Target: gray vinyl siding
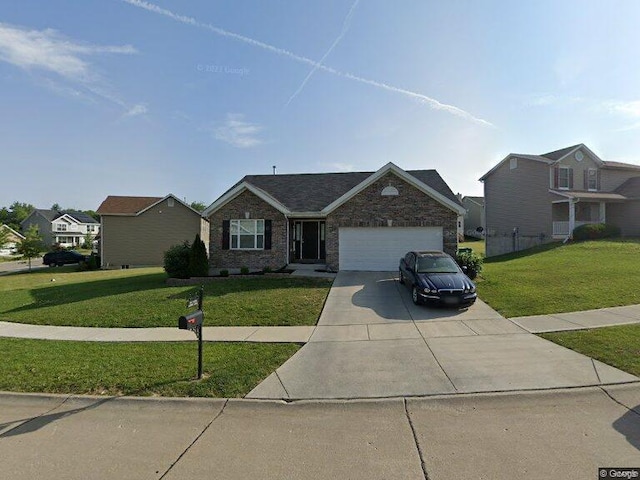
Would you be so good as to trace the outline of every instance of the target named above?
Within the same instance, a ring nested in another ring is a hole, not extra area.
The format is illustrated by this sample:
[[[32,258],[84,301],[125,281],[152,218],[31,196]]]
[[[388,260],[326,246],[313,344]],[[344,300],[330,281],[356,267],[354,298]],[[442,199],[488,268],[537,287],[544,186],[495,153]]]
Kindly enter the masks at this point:
[[[42,237],[44,245],[48,248],[53,245],[52,226],[52,222],[47,219],[40,214],[36,212],[31,215],[31,216],[24,220],[21,226],[23,233],[26,233],[30,226],[36,224],[38,227],[39,232]]]
[[[549,191],[550,167],[544,163],[518,157],[516,169],[510,169],[510,161],[505,162],[484,180],[484,185],[486,235],[486,248],[487,256],[499,255],[513,250],[512,233],[516,226],[519,231],[520,241],[517,249],[522,249],[535,244],[551,241],[552,233],[552,212],[551,201],[556,198]]]
[[[601,171],[601,190],[607,192],[613,191],[631,177],[640,176],[640,170],[613,169],[611,168],[603,168]]]
[[[168,207],[168,198],[164,201],[141,214],[137,216],[102,215],[101,239],[102,243],[102,266],[108,268],[119,268],[123,265],[138,266],[154,266],[163,265],[164,252],[171,246],[185,242],[192,243],[196,234],[207,235],[202,239],[208,246],[208,226],[208,222],[176,200],[173,207]]]
[[[464,227],[466,235],[475,236],[480,236],[476,229],[479,227],[484,227],[484,207],[469,199],[463,199],[463,205],[466,209],[466,213],[464,217]]]
[[[623,203],[613,204],[607,204],[606,222],[620,227],[622,237],[640,237],[640,200],[634,200]]]

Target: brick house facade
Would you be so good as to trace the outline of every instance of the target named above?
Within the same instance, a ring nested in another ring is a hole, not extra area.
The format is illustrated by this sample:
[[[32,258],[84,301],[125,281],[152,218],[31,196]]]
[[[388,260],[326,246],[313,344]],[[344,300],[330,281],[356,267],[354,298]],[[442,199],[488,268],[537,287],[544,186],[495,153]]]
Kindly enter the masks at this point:
[[[247,176],[213,203],[204,213],[210,223],[210,264],[213,271],[224,269],[234,270],[243,267],[258,270],[268,267],[275,269],[294,262],[326,264],[332,270],[342,269],[345,258],[341,259],[339,254],[348,255],[340,244],[344,229],[370,234],[372,238],[357,239],[355,248],[372,248],[375,243],[379,251],[371,253],[372,258],[386,255],[391,259],[384,268],[389,270],[403,252],[391,251],[411,245],[411,249],[441,249],[453,255],[457,248],[457,219],[464,211],[456,197],[435,170],[405,171],[391,163],[376,172],[355,172],[351,173]],[[393,238],[397,231],[397,236],[414,235],[414,240],[403,242],[402,238]],[[423,232],[426,236],[423,244],[420,239]]]

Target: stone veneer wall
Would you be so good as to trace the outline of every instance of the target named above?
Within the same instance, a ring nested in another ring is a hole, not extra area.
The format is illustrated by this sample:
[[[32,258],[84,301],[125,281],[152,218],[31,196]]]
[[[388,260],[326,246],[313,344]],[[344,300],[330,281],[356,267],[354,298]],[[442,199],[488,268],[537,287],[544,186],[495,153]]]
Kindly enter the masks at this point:
[[[411,185],[393,173],[388,173],[330,214],[326,221],[326,239],[327,265],[331,268],[337,270],[339,265],[338,231],[340,227],[383,227],[387,228],[402,227],[422,227],[443,226],[443,250],[451,255],[455,255],[457,248],[457,213],[453,211]],[[381,196],[382,189],[390,185],[398,189],[399,196]],[[388,220],[392,220],[392,226],[388,227]]]
[[[284,266],[287,262],[286,256],[287,248],[287,223],[284,215],[249,191],[244,192],[210,216],[210,240],[209,261],[211,269],[237,269],[245,266],[251,269],[262,269],[267,266],[274,269]],[[222,250],[223,220],[240,219],[245,219],[245,212],[250,212],[250,219],[263,219],[272,221],[272,250]]]

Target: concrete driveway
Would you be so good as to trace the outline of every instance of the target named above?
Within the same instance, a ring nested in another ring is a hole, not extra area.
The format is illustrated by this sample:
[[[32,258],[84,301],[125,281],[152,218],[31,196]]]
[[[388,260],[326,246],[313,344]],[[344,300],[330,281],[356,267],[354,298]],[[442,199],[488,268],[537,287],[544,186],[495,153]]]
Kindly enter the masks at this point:
[[[308,343],[275,372],[248,394],[246,398],[277,399],[324,399],[369,398],[528,390],[603,385],[639,381],[636,377],[540,338],[500,315],[481,301],[466,310],[439,309],[413,305],[408,289],[398,283],[394,272],[339,272],[329,294],[318,324]]]

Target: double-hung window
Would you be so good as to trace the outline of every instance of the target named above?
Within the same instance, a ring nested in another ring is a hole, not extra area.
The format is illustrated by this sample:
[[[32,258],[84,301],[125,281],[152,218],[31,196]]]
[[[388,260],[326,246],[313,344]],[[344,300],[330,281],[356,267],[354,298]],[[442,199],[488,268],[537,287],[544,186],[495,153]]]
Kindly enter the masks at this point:
[[[588,170],[588,182],[587,180],[588,186],[588,190],[591,191],[597,191],[598,187],[597,169],[593,169],[591,168],[589,169]]]
[[[238,220],[230,220],[230,249],[264,249],[264,220],[250,220],[240,219]]]
[[[559,189],[570,189],[570,171],[571,171],[570,167],[564,167],[560,166],[558,170],[558,185],[557,185]]]

